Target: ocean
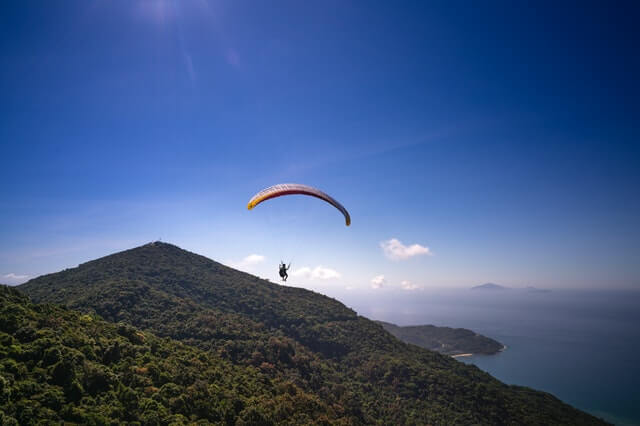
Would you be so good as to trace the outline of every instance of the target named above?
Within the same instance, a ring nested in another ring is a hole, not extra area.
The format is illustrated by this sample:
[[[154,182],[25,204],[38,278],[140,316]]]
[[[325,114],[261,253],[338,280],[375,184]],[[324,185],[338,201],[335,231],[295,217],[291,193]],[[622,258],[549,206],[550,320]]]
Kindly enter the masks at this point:
[[[473,364],[507,384],[517,384],[549,392],[567,403],[618,425],[640,425],[640,302],[640,291],[555,290],[550,292],[538,292],[522,289],[502,290],[451,290],[443,291],[427,290],[410,292],[388,291],[375,295],[358,292],[347,292],[332,295],[365,317],[404,325],[434,324],[434,325],[467,328],[498,340],[508,347],[498,355],[462,357],[456,358],[461,362]]]

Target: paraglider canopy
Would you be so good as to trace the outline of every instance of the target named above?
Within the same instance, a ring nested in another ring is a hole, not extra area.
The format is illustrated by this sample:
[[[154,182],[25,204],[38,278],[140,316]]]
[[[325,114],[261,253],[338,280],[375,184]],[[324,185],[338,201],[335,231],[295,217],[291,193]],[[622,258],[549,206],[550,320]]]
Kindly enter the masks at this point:
[[[315,188],[301,184],[280,184],[272,186],[261,191],[252,197],[249,202],[247,208],[250,210],[262,202],[270,199],[286,195],[292,195],[296,194],[312,196],[325,201],[332,205],[336,208],[344,215],[346,224],[348,227],[352,221],[347,210],[336,200],[327,194]]]

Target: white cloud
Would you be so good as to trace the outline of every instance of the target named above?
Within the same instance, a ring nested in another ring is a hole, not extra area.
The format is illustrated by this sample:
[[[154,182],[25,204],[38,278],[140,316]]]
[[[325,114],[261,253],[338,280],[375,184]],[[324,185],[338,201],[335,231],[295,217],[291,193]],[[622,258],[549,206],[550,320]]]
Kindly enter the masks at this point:
[[[265,260],[265,256],[256,254],[250,254],[242,260],[242,263],[246,265],[252,265],[264,262]]]
[[[386,241],[381,242],[380,246],[387,257],[392,260],[404,260],[414,256],[423,255],[433,255],[429,248],[418,244],[414,244],[407,246],[397,239],[393,238]]]
[[[297,277],[302,277],[312,279],[316,279],[325,280],[341,278],[341,274],[337,271],[330,268],[326,268],[322,266],[317,266],[312,269],[308,267],[302,267],[294,271],[290,274]]]
[[[7,281],[7,283],[12,284],[20,284],[26,281],[31,276],[27,275],[22,275],[13,273],[9,273],[7,274],[2,276],[3,279]]]
[[[402,289],[411,291],[412,290],[420,289],[422,287],[420,286],[419,286],[410,282],[410,281],[405,280],[401,282],[401,285]]]
[[[266,258],[262,255],[256,254],[250,254],[243,259],[239,262],[232,262],[231,265],[232,267],[240,269],[250,269],[251,267],[264,262]]]
[[[386,284],[386,280],[384,275],[378,275],[371,279],[371,287],[375,289],[377,289],[381,288]]]

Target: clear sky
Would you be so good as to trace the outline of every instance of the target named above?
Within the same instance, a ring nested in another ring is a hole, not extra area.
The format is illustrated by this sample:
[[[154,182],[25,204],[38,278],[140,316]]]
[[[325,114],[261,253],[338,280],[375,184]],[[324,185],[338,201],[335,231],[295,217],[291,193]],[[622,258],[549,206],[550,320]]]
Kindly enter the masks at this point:
[[[471,9],[468,2],[228,1],[84,1],[3,3],[0,23],[0,282],[13,283],[158,239],[275,280],[279,260],[293,261],[291,283],[317,289],[326,286],[376,291],[375,287],[415,290],[431,287],[467,287],[489,281],[511,286],[640,288],[640,219],[639,74],[637,3],[485,2]],[[314,185],[333,195],[350,210],[354,224],[347,229],[338,211],[317,200],[298,196],[269,201],[248,212],[246,203],[256,191],[283,181]]]

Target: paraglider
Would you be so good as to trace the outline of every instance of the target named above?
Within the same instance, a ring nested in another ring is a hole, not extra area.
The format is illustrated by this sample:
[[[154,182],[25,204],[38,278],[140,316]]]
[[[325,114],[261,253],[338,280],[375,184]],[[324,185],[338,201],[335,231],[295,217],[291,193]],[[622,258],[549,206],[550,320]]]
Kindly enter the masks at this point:
[[[264,201],[274,198],[286,195],[295,195],[295,194],[312,196],[320,199],[332,205],[342,213],[345,219],[346,226],[350,226],[351,218],[346,208],[332,197],[316,188],[301,184],[287,183],[289,184],[280,184],[269,187],[257,193],[249,201],[247,207],[250,211],[256,206]],[[288,273],[291,263],[287,266],[282,260],[279,266],[279,275],[285,283],[288,278]]]
[[[270,199],[286,195],[292,195],[296,194],[312,196],[320,199],[332,205],[344,215],[346,226],[349,226],[351,222],[351,218],[347,210],[336,200],[327,194],[315,188],[301,184],[292,184],[280,184],[272,186],[261,191],[252,197],[249,202],[247,208],[250,210],[262,202]]]
[[[287,271],[288,271],[291,265],[291,263],[287,266],[285,263],[281,261],[279,268],[279,274],[283,281],[286,282],[288,277]]]

